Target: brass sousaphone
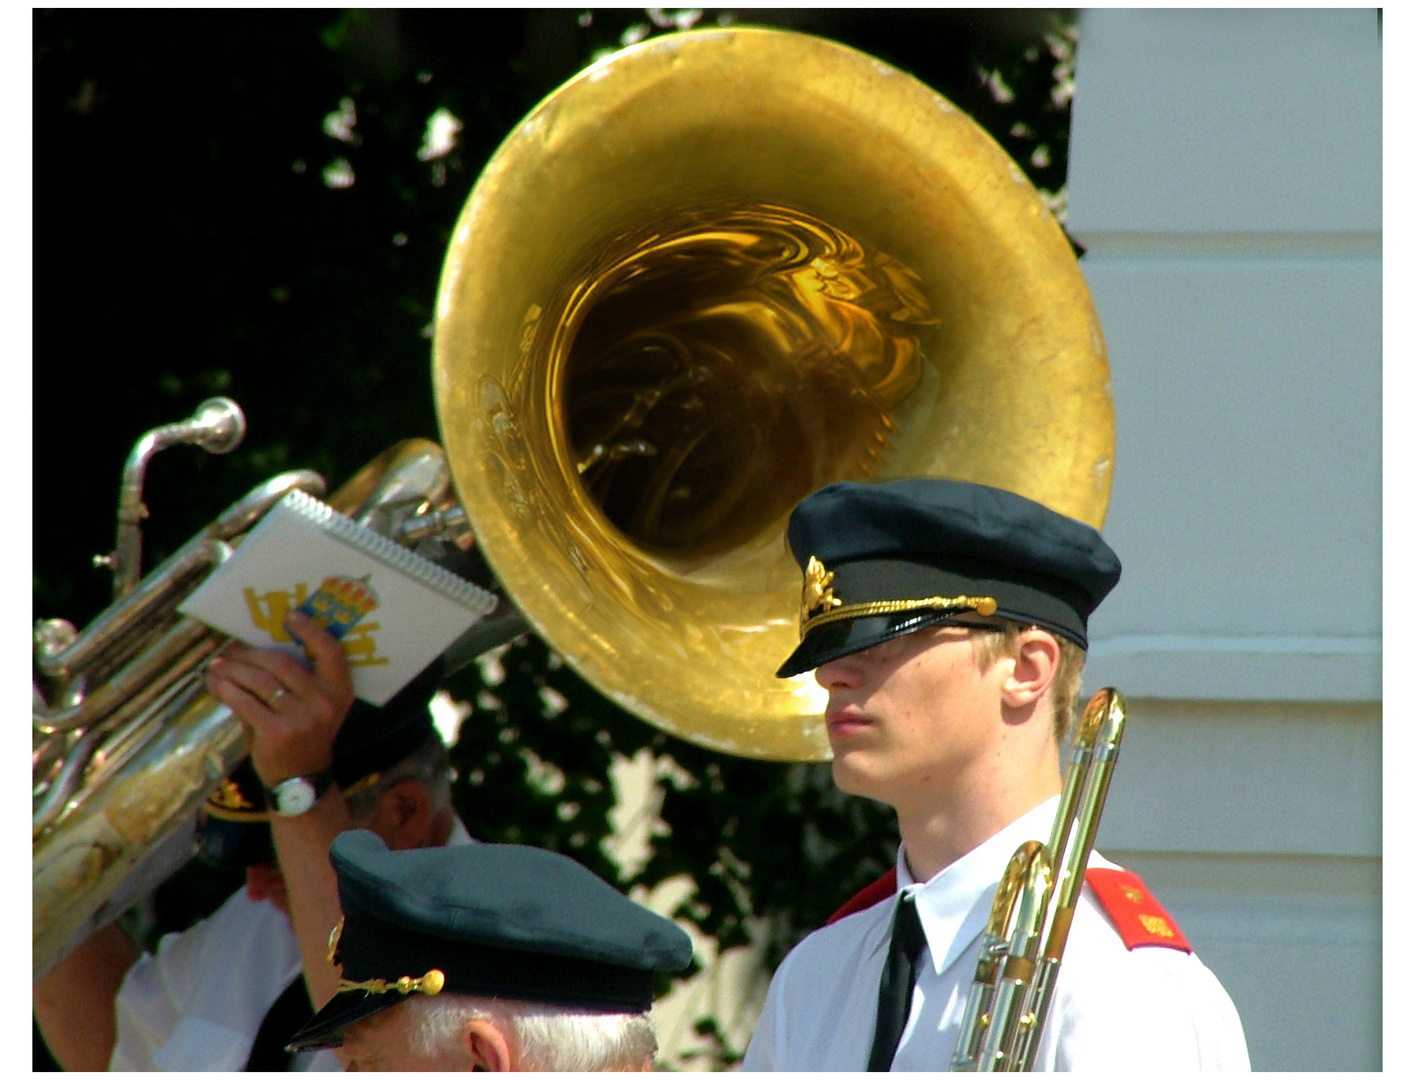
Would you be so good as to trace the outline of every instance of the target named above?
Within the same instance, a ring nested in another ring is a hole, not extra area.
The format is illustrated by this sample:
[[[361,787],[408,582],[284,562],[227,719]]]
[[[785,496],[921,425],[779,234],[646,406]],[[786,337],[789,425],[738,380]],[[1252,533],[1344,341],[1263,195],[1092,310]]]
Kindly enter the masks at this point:
[[[457,224],[440,285],[434,367],[442,434],[458,491],[496,574],[541,634],[584,676],[625,707],[668,731],[727,753],[783,760],[826,759],[821,693],[808,675],[781,682],[772,673],[796,645],[800,576],[783,542],[785,518],[798,499],[829,481],[925,473],[1005,487],[1100,528],[1112,485],[1113,415],[1101,329],[1074,253],[1040,195],[985,131],[930,88],[879,61],[833,42],[789,32],[733,28],[674,34],[631,47],[589,68],[551,95],[506,139],[481,176]]]
[[[457,224],[439,289],[434,354],[435,391],[446,455],[427,442],[396,447],[331,497],[336,506],[402,540],[471,531],[514,608],[587,679],[628,709],[672,733],[723,752],[777,760],[823,760],[822,693],[807,675],[779,682],[771,674],[796,643],[799,576],[782,539],[787,514],[799,498],[829,481],[928,473],[1010,488],[1099,528],[1112,484],[1113,418],[1101,329],[1071,248],[1038,192],[977,124],[929,88],[877,60],[835,43],[790,32],[735,29],[682,32],[630,47],[588,68],[542,102],[510,135],[483,172]],[[140,494],[124,489],[114,605],[81,634],[60,619],[41,623],[36,645],[34,891],[36,973],[123,903],[201,803],[242,752],[236,719],[200,690],[199,665],[220,643],[173,609],[285,489],[324,490],[318,475],[297,472],[259,488],[139,583],[137,569]]]

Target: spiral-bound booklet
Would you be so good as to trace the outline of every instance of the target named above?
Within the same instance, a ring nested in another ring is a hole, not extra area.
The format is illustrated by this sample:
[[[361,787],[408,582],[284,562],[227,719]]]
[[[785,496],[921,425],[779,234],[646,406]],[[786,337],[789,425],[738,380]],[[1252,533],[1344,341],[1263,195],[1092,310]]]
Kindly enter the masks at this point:
[[[495,596],[300,491],[284,496],[244,538],[231,558],[215,570],[179,607],[179,611],[251,645],[277,648],[303,660],[304,651],[283,626],[293,609],[309,615],[341,640],[357,696],[377,706],[385,703],[465,631],[495,607]]]

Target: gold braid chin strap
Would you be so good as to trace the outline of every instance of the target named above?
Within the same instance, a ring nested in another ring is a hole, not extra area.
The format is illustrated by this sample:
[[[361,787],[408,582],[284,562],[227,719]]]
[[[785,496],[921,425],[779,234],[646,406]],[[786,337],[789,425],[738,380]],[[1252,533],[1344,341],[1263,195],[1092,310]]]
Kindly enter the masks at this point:
[[[924,598],[867,602],[847,605],[833,594],[834,572],[827,571],[817,557],[811,556],[805,566],[800,616],[800,638],[804,639],[809,630],[821,625],[854,618],[893,614],[919,609],[949,611],[971,610],[986,618],[997,611],[996,599],[987,596],[977,597],[962,595],[950,598],[934,596]]]
[[[994,598],[960,595],[950,598],[935,596],[925,598],[872,602],[840,606],[806,618],[802,623],[800,635],[803,639],[808,631],[814,627],[848,619],[900,613],[913,610],[961,611],[971,610],[982,616],[991,616],[997,611],[997,604]]]

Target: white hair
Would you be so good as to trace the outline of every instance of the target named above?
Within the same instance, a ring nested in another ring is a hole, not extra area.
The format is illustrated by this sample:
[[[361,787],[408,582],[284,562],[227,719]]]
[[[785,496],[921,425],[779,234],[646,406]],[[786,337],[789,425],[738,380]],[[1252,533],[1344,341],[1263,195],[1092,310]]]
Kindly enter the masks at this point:
[[[650,1067],[659,1047],[647,1017],[639,1013],[605,1013],[580,1010],[572,1007],[502,999],[495,1000],[452,994],[412,998],[403,1004],[415,1011],[410,1050],[420,1057],[431,1057],[459,1041],[467,1023],[477,1018],[497,1023],[515,1044],[522,1071],[633,1071]]]

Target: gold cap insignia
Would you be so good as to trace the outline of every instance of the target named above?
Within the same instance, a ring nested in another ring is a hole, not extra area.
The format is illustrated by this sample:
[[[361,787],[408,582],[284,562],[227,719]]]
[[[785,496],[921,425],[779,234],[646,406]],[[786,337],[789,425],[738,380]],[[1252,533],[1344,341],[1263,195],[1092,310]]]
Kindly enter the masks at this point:
[[[834,572],[828,572],[818,558],[813,555],[809,558],[804,574],[800,618],[801,629],[803,637],[808,623],[814,615],[828,613],[831,609],[841,606],[842,601],[835,597],[831,586],[834,579]]]
[[[208,801],[213,805],[220,808],[233,811],[254,810],[254,806],[242,793],[238,785],[228,777],[222,781],[220,785],[209,797]]]

